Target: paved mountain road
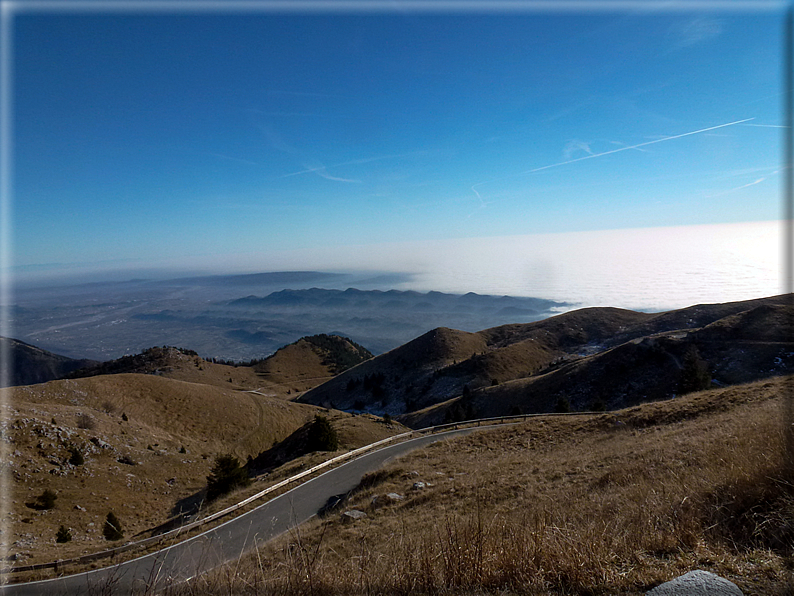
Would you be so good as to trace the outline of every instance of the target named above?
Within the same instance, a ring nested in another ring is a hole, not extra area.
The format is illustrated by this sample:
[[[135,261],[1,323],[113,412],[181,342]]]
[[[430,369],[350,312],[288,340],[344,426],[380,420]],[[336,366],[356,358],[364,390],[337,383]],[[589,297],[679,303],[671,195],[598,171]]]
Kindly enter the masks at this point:
[[[152,594],[172,583],[178,583],[207,571],[225,562],[235,560],[243,553],[282,534],[313,517],[332,496],[346,493],[357,486],[364,474],[378,469],[391,459],[439,440],[473,432],[474,428],[467,428],[422,436],[366,454],[308,481],[273,499],[251,511],[193,538],[160,551],[111,567],[80,574],[36,582],[3,586],[0,590],[1,596],[69,596],[95,594]]]

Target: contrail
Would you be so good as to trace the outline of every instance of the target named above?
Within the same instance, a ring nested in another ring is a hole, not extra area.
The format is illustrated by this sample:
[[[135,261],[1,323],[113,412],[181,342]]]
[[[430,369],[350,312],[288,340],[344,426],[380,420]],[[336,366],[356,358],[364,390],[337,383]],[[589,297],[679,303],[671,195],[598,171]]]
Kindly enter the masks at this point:
[[[764,176],[752,182],[737,187],[710,195],[705,196],[705,198],[712,198],[724,195],[755,185],[765,181],[766,179]]]
[[[349,165],[359,165],[379,161],[409,156],[423,153],[423,151],[417,151],[398,154],[393,154],[362,158],[334,164],[327,166],[321,166],[310,168],[306,168],[302,170],[285,174],[277,177],[277,179],[286,178],[314,172],[331,168]]]
[[[745,126],[759,127],[772,128],[786,129],[789,127],[787,126],[780,125],[760,124],[745,124]]]
[[[650,141],[631,146],[624,147],[600,153],[588,155],[578,158],[544,166],[524,171],[520,174],[528,174],[555,167],[612,154],[628,150],[636,149],[653,144],[680,138],[743,123],[754,119],[754,117],[693,131]]]

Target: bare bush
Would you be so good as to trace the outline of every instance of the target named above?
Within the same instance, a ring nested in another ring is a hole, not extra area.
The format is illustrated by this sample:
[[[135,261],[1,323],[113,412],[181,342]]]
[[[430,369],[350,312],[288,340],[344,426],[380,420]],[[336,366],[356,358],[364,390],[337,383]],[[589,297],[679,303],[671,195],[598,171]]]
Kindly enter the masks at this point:
[[[77,427],[81,429],[92,430],[96,427],[96,423],[92,416],[86,413],[82,413],[77,415]]]

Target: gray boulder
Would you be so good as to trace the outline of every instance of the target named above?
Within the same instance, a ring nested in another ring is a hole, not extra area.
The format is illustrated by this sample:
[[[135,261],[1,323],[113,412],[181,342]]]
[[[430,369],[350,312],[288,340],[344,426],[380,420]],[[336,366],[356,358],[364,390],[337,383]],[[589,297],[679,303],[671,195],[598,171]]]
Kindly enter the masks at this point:
[[[742,591],[732,582],[712,573],[702,570],[694,570],[658,586],[650,591],[646,592],[646,596],[743,596]]]
[[[342,515],[342,520],[346,522],[352,521],[356,521],[367,517],[367,514],[359,510],[347,510]]]

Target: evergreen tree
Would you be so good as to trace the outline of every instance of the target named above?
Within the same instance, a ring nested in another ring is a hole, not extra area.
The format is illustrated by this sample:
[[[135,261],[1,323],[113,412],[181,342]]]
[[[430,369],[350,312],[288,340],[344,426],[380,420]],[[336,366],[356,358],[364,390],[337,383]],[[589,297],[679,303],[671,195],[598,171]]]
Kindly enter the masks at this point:
[[[103,528],[103,534],[106,540],[119,540],[124,537],[122,525],[118,519],[111,510],[107,515]]]
[[[560,397],[557,401],[555,408],[555,412],[560,413],[566,413],[571,411],[570,404],[568,399],[564,397]]]
[[[683,394],[708,389],[711,385],[711,376],[706,362],[701,356],[696,346],[691,345],[685,354],[679,382],[679,393]]]
[[[56,543],[64,543],[68,542],[72,540],[72,536],[70,530],[65,527],[66,526],[61,525],[58,530],[56,534]]]
[[[338,435],[326,417],[321,415],[317,414],[309,429],[308,440],[308,447],[309,451],[334,451],[338,449]]]
[[[207,478],[207,496],[208,500],[212,500],[237,488],[247,486],[250,482],[247,469],[236,457],[230,454],[225,454],[217,457],[211,470],[210,474]]]

